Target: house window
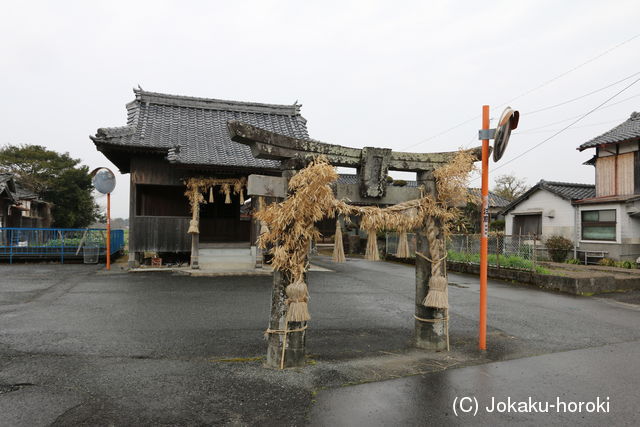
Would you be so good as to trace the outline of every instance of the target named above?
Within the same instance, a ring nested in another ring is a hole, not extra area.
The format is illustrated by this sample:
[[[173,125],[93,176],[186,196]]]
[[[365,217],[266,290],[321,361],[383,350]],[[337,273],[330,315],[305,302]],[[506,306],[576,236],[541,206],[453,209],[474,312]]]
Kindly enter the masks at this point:
[[[616,209],[610,209],[608,210],[595,210],[583,211],[581,212],[582,224],[582,239],[587,240],[616,241]]]
[[[541,214],[530,214],[526,215],[515,215],[514,217],[512,234],[517,235],[527,235],[531,234],[540,235],[541,233]]]

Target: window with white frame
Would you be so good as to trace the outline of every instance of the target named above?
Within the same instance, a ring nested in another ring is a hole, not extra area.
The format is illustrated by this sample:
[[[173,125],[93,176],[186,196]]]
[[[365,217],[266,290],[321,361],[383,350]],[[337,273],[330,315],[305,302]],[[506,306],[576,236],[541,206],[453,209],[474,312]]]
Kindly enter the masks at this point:
[[[607,209],[605,210],[584,210],[581,212],[582,226],[582,240],[616,241],[616,209]]]

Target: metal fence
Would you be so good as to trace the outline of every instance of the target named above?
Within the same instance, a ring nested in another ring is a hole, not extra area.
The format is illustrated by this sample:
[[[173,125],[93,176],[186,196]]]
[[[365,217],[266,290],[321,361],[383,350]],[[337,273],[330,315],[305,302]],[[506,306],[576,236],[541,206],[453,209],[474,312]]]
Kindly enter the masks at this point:
[[[538,261],[549,260],[548,252],[545,246],[546,236],[489,234],[488,239],[488,254],[493,255],[507,257],[513,256],[534,262]],[[480,235],[458,234],[449,236],[447,244],[448,250],[467,255],[480,254]]]
[[[106,255],[106,229],[73,229],[51,228],[0,228],[0,258],[7,259],[11,262],[15,259],[37,258],[52,259],[59,259],[63,264],[66,259],[80,259],[84,257],[83,248],[88,247],[98,247],[101,255]],[[124,249],[124,230],[111,230],[111,255]]]
[[[498,233],[491,233],[488,237],[488,244],[489,264],[500,266],[506,266],[510,264],[517,265],[519,260],[527,261],[529,268],[535,268],[539,262],[551,260],[545,244],[549,236],[539,235],[506,235]],[[480,246],[480,234],[453,234],[447,238],[447,247],[453,261],[457,258],[466,262],[479,262]],[[582,264],[596,264],[608,255],[608,251],[600,250],[587,250],[575,248],[569,251],[568,258],[577,258]],[[386,232],[386,253],[393,256],[397,251],[398,233],[394,232]],[[415,257],[416,243],[415,233],[408,233],[408,238],[411,257]]]
[[[493,233],[488,236],[488,243],[489,263],[495,265],[506,264],[507,261],[512,262],[514,257],[530,262],[533,268],[540,261],[549,261],[549,255],[545,246],[546,236],[520,235],[506,235]],[[479,262],[480,246],[480,234],[455,234],[449,236],[447,240],[447,249],[467,262]],[[397,252],[398,233],[389,231],[386,235],[386,253],[392,255]],[[408,238],[411,257],[415,257],[416,241],[415,234],[408,232]]]

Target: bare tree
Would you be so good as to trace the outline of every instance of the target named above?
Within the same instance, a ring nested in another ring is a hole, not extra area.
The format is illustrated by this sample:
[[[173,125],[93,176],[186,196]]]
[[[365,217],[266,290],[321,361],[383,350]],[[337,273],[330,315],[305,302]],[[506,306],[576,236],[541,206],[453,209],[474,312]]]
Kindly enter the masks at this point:
[[[519,178],[512,174],[507,174],[496,177],[495,181],[495,186],[492,191],[499,196],[510,201],[512,201],[524,194],[529,188],[526,184],[526,180],[522,178]]]

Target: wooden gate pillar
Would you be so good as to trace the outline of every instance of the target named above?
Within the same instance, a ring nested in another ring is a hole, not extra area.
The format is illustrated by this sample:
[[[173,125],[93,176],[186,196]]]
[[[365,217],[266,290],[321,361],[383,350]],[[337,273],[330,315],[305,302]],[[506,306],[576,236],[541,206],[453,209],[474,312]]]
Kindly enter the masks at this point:
[[[431,262],[419,256],[416,256],[416,284],[415,307],[415,323],[414,342],[416,347],[423,349],[439,351],[447,349],[447,338],[448,314],[446,309],[441,309],[426,307],[422,304],[429,290],[428,283],[431,276]],[[417,183],[424,186],[426,194],[436,195],[435,180],[431,171],[417,172]],[[416,251],[426,255],[431,258],[428,241],[425,234],[426,226],[416,231]],[[440,221],[436,220],[436,226],[441,227]],[[443,238],[441,228],[438,238]]]
[[[196,202],[192,204],[192,218],[189,230],[192,239],[191,246],[191,250],[190,265],[191,269],[199,269],[199,242],[200,212],[200,208],[199,203]],[[191,227],[195,225],[195,230]]]

